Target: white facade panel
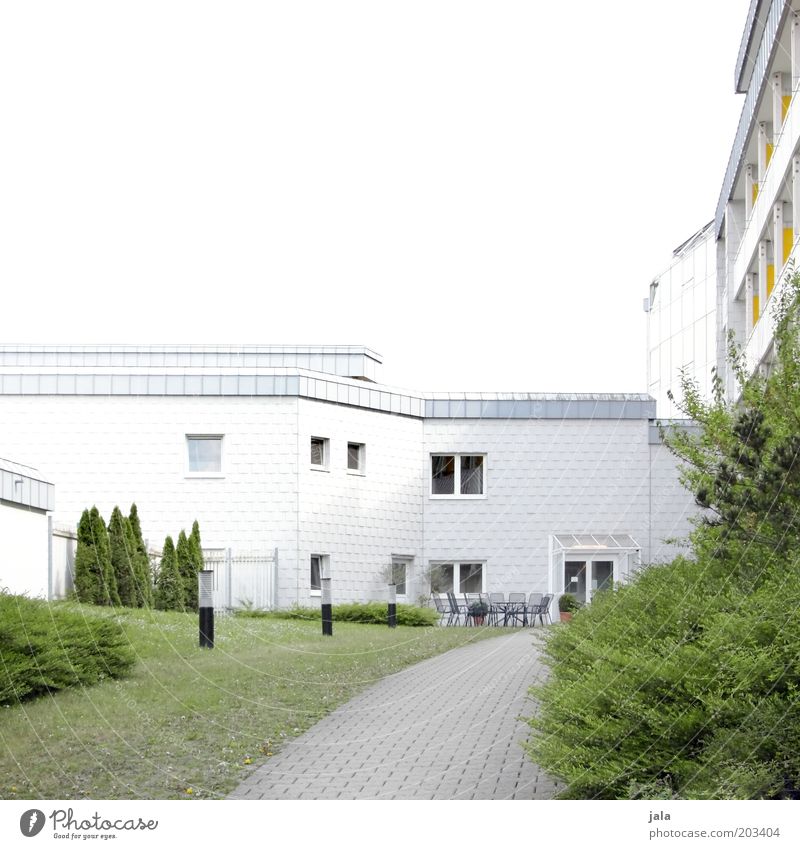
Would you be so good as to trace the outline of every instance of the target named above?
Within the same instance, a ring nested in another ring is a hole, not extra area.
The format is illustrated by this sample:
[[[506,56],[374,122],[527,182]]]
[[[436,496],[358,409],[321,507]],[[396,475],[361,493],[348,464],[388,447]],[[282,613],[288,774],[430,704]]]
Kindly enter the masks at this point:
[[[49,555],[48,532],[48,518],[46,513],[0,500],[0,589],[13,593],[48,598],[48,559]]]
[[[297,567],[292,584],[292,600],[302,605],[318,603],[310,588],[310,558],[312,554],[329,557],[334,601],[386,600],[386,581],[383,576],[394,555],[410,556],[416,563],[421,553],[422,527],[422,420],[301,399],[299,403],[299,478]],[[310,441],[312,436],[328,440],[328,458],[323,468],[312,467],[310,460]],[[348,469],[347,443],[364,445],[364,469],[357,471]],[[424,590],[409,584],[406,600],[413,601]]]
[[[553,591],[548,542],[551,535],[563,532],[581,534],[629,534],[640,544],[643,563],[670,550],[661,540],[664,536],[676,534],[680,525],[677,517],[692,514],[691,497],[676,484],[676,476],[659,452],[669,453],[661,446],[653,446],[659,483],[651,479],[651,448],[648,444],[647,420],[482,421],[478,420],[425,421],[426,487],[430,486],[430,455],[451,452],[486,454],[486,498],[473,500],[432,498],[426,494],[423,562],[483,562],[485,570],[487,591]],[[654,485],[666,489],[659,497],[671,510],[662,517],[654,515],[652,493]]]

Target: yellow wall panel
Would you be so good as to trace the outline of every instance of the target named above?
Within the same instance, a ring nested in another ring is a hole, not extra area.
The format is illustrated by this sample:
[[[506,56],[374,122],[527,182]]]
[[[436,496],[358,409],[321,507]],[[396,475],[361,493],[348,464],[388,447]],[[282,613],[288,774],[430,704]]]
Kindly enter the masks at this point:
[[[753,315],[754,325],[756,321],[757,322],[760,316],[759,309],[759,295],[753,295]]]
[[[769,298],[774,288],[775,280],[775,266],[772,264],[768,264],[766,268],[766,290],[767,298]]]
[[[758,182],[754,182],[752,188],[752,201],[754,205],[756,202],[759,190]]]
[[[767,165],[769,165],[773,153],[774,147],[771,143],[766,143],[766,161]]]
[[[791,101],[792,97],[791,95],[782,95],[782,121],[785,120]]]
[[[793,234],[793,227],[783,228],[783,264],[786,263],[792,250],[794,241]]]

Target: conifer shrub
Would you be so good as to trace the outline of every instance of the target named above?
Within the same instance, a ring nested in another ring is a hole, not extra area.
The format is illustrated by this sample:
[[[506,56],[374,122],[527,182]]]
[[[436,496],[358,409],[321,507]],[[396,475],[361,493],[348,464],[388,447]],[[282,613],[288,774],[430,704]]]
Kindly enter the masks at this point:
[[[167,536],[164,543],[154,595],[154,606],[160,610],[184,611],[184,588],[182,579],[179,572],[174,543],[171,536]]]
[[[130,530],[135,548],[135,571],[137,578],[137,607],[149,607],[153,605],[153,576],[151,571],[149,555],[143,538],[137,505],[133,503],[130,509],[130,513],[128,518]]]
[[[120,604],[126,607],[135,607],[139,606],[135,557],[135,548],[130,531],[126,532],[126,520],[123,516],[118,506],[115,506],[110,519],[108,529],[111,562],[115,578]]]
[[[96,506],[92,506],[91,510],[84,510],[78,525],[74,572],[74,592],[79,601],[103,606],[119,605],[120,601],[116,580],[112,564],[107,528]]]
[[[183,588],[183,600],[185,611],[198,611],[198,572],[194,562],[193,548],[185,532],[181,529],[175,549],[178,570]]]
[[[0,592],[0,704],[10,704],[70,687],[91,685],[107,677],[124,676],[134,664],[134,655],[120,625],[109,615],[62,603],[55,604]]]

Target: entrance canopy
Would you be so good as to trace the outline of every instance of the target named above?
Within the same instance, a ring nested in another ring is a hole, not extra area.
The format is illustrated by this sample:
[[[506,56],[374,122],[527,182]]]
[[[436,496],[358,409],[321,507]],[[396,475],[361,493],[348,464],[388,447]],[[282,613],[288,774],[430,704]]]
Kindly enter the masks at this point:
[[[559,533],[550,535],[550,551],[549,592],[556,594],[570,592],[582,603],[589,603],[595,592],[604,589],[610,589],[627,578],[639,562],[640,546],[631,535],[622,533],[577,534],[569,533]]]

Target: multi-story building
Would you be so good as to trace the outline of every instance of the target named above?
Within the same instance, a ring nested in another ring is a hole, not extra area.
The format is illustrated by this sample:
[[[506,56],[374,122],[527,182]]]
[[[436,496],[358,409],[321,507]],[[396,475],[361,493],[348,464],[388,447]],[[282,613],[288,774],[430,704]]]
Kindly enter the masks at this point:
[[[704,285],[695,272],[691,305],[678,293],[681,278],[691,280],[691,271],[684,269],[686,247],[677,251],[671,268],[651,285],[648,322],[648,387],[658,400],[660,416],[675,415],[675,409],[665,399],[666,388],[677,386],[679,368],[688,366],[704,392],[709,392],[711,367],[716,365],[728,398],[736,399],[738,390],[726,360],[728,333],[744,349],[749,370],[768,369],[773,357],[774,322],[771,308],[790,268],[796,265],[800,232],[800,99],[796,97],[800,80],[800,3],[787,0],[751,0],[735,67],[735,91],[746,94],[711,229],[701,231],[689,240],[706,253],[707,267],[712,253],[716,254],[716,286],[707,275]],[[712,299],[716,301],[715,351],[712,357],[707,338],[703,344],[700,303],[705,302],[706,322],[710,323]],[[667,281],[670,304],[665,303],[662,290]],[[697,360],[698,350],[703,351],[704,363]]]
[[[682,414],[675,401],[668,396],[670,390],[677,401],[681,398],[680,376],[684,374],[693,381],[704,396],[710,396],[712,371],[717,364],[716,308],[717,292],[717,267],[713,220],[707,224],[674,250],[669,267],[651,282],[649,293],[644,302],[647,319],[648,358],[647,363],[647,391],[656,401],[659,418],[679,418]]]
[[[329,573],[337,600],[385,598],[387,570],[392,571],[405,600],[414,600],[434,590],[574,591],[586,601],[597,588],[623,580],[637,565],[671,558],[695,507],[678,482],[674,458],[658,439],[653,399],[646,395],[421,394],[379,384],[380,356],[363,347],[67,347],[1,346],[0,351],[0,432],[4,451],[19,459],[34,458],[58,488],[54,522],[75,525],[83,509],[95,504],[106,517],[114,506],[138,505],[145,537],[153,544],[199,520],[205,549],[278,553],[272,604],[307,604],[320,592],[320,576]]]

